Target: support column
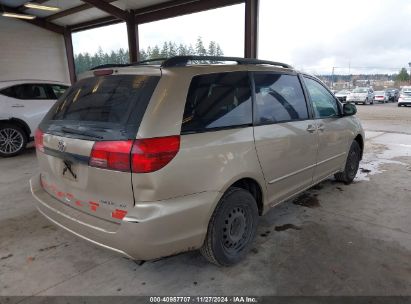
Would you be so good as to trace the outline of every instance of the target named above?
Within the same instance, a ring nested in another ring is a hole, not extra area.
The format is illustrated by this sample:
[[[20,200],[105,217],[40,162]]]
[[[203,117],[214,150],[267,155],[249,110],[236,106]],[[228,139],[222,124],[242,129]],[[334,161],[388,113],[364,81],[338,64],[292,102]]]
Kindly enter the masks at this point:
[[[73,50],[72,37],[72,32],[66,29],[64,32],[64,37],[66,52],[67,61],[71,84],[74,84],[76,81],[76,76],[74,58]]]
[[[131,12],[126,22],[127,26],[128,41],[130,62],[137,62],[139,59],[139,44],[138,29],[138,25],[135,21],[135,17],[133,12]]]
[[[244,41],[245,43],[244,54],[246,58],[257,58],[258,36],[258,24],[259,4],[259,0],[245,0],[245,37]]]

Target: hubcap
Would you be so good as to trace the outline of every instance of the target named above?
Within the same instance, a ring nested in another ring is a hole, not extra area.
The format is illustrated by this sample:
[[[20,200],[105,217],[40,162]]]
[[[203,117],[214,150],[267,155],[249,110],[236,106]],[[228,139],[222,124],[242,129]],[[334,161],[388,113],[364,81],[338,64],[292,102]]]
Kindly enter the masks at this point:
[[[244,248],[247,243],[250,236],[251,228],[251,216],[247,214],[246,210],[241,207],[237,207],[228,212],[223,226],[223,238],[222,240],[224,249],[229,253],[236,253],[240,251]]]
[[[12,154],[18,152],[23,146],[24,140],[23,136],[18,130],[11,128],[5,128],[0,130],[0,152],[4,153],[5,154]]]

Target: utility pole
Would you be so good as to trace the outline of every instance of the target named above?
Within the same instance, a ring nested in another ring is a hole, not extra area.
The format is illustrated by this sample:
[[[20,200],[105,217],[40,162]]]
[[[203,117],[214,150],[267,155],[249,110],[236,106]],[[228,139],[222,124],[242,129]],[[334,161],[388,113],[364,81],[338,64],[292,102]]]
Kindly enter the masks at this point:
[[[331,84],[331,88],[333,91],[334,83],[334,71],[335,67],[333,67],[332,70],[332,75]]]
[[[411,84],[411,62],[408,63],[410,68],[409,83]]]

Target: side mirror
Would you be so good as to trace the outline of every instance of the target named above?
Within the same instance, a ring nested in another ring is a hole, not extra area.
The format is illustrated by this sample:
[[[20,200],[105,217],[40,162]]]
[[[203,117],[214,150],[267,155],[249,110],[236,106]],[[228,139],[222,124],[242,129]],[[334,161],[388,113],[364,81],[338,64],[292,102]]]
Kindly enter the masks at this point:
[[[355,105],[351,103],[347,103],[343,104],[343,115],[346,116],[351,116],[356,114],[357,113],[357,109]]]

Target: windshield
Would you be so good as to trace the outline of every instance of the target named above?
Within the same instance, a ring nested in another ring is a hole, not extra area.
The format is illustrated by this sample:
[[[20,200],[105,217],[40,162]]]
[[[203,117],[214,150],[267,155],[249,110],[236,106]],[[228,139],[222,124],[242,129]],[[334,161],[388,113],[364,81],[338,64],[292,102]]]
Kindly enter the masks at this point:
[[[375,95],[383,95],[386,93],[383,91],[377,91],[376,90]]]
[[[107,140],[117,139],[134,138],[148,103],[158,81],[159,77],[155,76],[133,75],[109,75],[111,76],[93,77],[80,80],[67,91],[50,110],[42,122],[40,127],[44,132],[70,134],[71,137],[86,137],[88,135]],[[69,133],[64,130],[71,130]]]
[[[342,90],[336,93],[339,94],[348,94],[351,92],[347,90]]]
[[[368,90],[364,88],[357,88],[353,90],[353,93],[367,93]]]

